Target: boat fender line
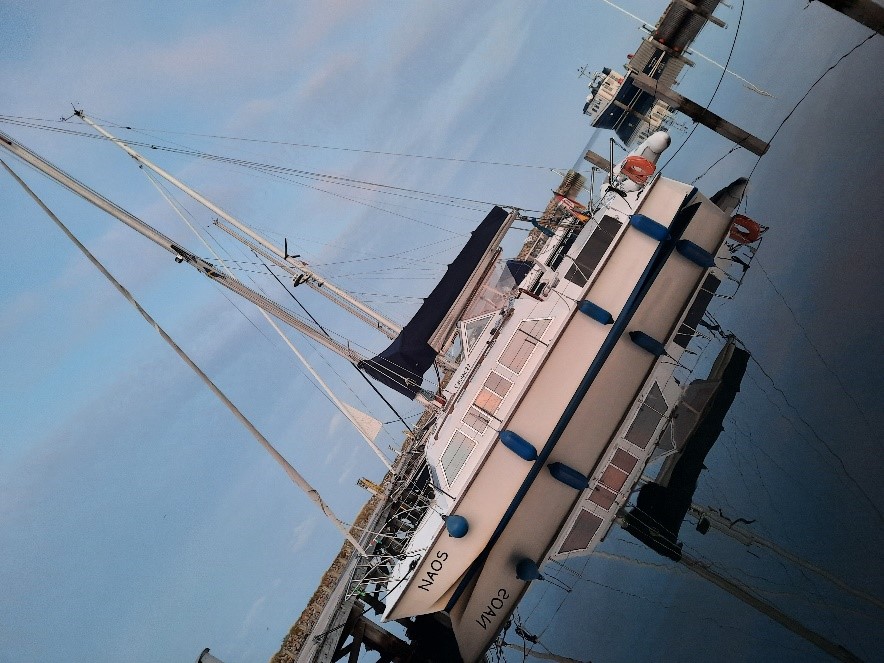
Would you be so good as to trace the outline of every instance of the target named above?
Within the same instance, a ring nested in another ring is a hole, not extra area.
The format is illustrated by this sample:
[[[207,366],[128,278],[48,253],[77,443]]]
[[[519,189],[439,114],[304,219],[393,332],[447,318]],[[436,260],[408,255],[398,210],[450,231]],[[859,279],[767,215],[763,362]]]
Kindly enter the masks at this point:
[[[641,331],[629,331],[629,335],[632,341],[639,347],[658,358],[666,353],[664,344],[645,333]]]
[[[580,312],[603,325],[609,325],[613,323],[614,319],[610,312],[588,300],[582,300],[577,307]]]
[[[715,266],[715,260],[713,255],[702,247],[690,240],[682,239],[676,243],[676,251],[681,255],[695,264],[704,269],[709,269]]]
[[[589,480],[584,474],[569,466],[559,462],[554,462],[547,466],[550,473],[555,479],[568,486],[577,490],[585,490],[589,484]]]
[[[620,173],[629,180],[639,185],[644,185],[654,173],[656,169],[655,164],[647,158],[637,155],[630,155],[624,160],[621,166]]]
[[[732,224],[729,233],[730,238],[742,244],[751,244],[758,240],[767,229],[766,227],[762,226],[752,219],[742,214],[737,214],[732,217]]]
[[[516,577],[520,580],[528,582],[535,580],[542,580],[543,576],[540,574],[538,566],[536,562],[529,558],[523,558],[516,563]]]
[[[517,455],[527,461],[535,461],[538,457],[538,453],[536,449],[533,445],[517,434],[508,430],[504,430],[499,433],[500,442]]]
[[[630,216],[630,224],[639,231],[660,242],[668,240],[670,237],[669,229],[658,222],[642,214],[634,214]]]
[[[464,537],[469,532],[469,523],[465,517],[458,515],[450,515],[444,518],[449,536],[459,539]]]

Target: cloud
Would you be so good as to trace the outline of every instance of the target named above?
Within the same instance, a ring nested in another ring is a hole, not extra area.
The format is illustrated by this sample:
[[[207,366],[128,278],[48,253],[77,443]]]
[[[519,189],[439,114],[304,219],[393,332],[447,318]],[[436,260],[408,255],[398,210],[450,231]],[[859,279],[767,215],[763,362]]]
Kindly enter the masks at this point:
[[[327,432],[327,437],[333,437],[337,435],[343,423],[346,419],[340,411],[336,411],[333,417],[329,420]]]
[[[53,85],[28,85],[26,95],[10,95],[13,108],[22,104],[32,108],[50,108],[69,101],[80,102],[111,115],[130,115],[134,108],[164,104],[168,94],[187,94],[193,108],[232,94],[236,95],[288,76],[306,56],[356,15],[364,2],[327,2],[315,11],[305,11],[295,3],[256,2],[213,16],[193,7],[181,6],[145,21],[138,21],[139,12],[123,3],[106,9],[105,21],[116,29],[94,31],[93,14],[74,4],[31,8],[26,22],[38,43],[52,43],[52,48],[34,52],[32,58],[24,62],[7,60],[0,67],[0,74],[5,80],[38,81],[46,78],[46,72],[52,72]],[[8,28],[3,37],[16,32]]]
[[[347,485],[353,483],[357,475],[353,472],[360,460],[359,455],[351,452],[347,457],[346,461],[340,470],[340,474],[338,480],[338,485]]]
[[[308,516],[298,525],[293,529],[290,541],[290,550],[294,553],[298,552],[304,548],[310,541],[313,535],[317,525],[318,516]]]
[[[240,631],[240,638],[245,637],[259,611],[263,608],[267,601],[267,595],[263,595],[254,601],[247,612],[242,624]]]

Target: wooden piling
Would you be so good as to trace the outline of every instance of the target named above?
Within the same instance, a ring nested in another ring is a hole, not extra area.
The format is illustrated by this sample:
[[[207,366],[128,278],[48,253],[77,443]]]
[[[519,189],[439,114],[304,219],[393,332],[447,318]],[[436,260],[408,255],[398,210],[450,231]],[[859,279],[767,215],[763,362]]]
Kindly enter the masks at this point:
[[[756,155],[761,156],[765,154],[769,147],[768,143],[738,127],[693,101],[668,88],[658,86],[658,81],[644,74],[634,73],[632,77],[633,82],[637,88],[652,95],[693,120],[713,130]]]

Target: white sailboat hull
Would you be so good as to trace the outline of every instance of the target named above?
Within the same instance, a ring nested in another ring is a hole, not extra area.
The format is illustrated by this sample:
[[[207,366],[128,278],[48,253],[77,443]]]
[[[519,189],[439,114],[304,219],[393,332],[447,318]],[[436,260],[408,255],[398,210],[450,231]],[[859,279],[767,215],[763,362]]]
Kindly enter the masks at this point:
[[[621,334],[612,347],[611,328],[577,311],[577,302],[587,299],[610,313],[615,320],[627,309],[661,243],[628,223],[632,209],[668,227],[692,189],[686,185],[659,177],[646,191],[604,211],[624,224],[585,283],[563,280],[541,302],[523,296],[515,304],[512,319],[501,326],[497,345],[475,366],[463,366],[451,381],[460,390],[450,402],[435,435],[440,451],[453,431],[460,430],[477,388],[494,369],[511,378],[495,361],[521,320],[550,319],[548,326],[514,386],[510,402],[483,437],[475,436],[477,445],[448,491],[454,498],[442,505],[446,514],[464,517],[470,528],[463,538],[448,536],[442,516],[431,511],[414,534],[404,560],[394,574],[384,619],[395,619],[442,611],[448,612],[464,660],[479,659],[529,585],[516,577],[515,564],[524,558],[541,564],[581,496],[580,491],[556,479],[545,467],[559,462],[590,478],[611,455],[616,437],[659,358],[632,342],[627,332],[640,331],[664,343],[671,339],[707,270],[673,251]],[[726,237],[730,222],[729,216],[700,196],[694,197],[703,202],[682,236],[714,255]],[[499,430],[511,431],[534,446],[541,455],[540,460],[526,461],[498,440]],[[635,482],[650,453],[627,449],[636,462],[619,488],[622,495]],[[609,351],[581,401],[573,401],[591,366]],[[581,236],[557,271],[565,276],[582,247]],[[577,406],[563,430],[562,419],[569,405]]]

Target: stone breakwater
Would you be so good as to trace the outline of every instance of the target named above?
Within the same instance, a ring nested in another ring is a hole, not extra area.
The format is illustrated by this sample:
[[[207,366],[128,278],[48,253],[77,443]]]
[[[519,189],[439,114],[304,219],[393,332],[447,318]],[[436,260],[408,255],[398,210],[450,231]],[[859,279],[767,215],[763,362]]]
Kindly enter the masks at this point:
[[[270,663],[294,663],[298,656],[308,636],[314,629],[321,613],[325,607],[330,596],[339,582],[342,574],[348,563],[354,551],[353,546],[346,541],[323,576],[318,586],[304,610],[283,640],[279,651],[270,659]],[[352,527],[358,531],[363,528],[380,502],[380,497],[374,496],[368,500],[359,513]]]

